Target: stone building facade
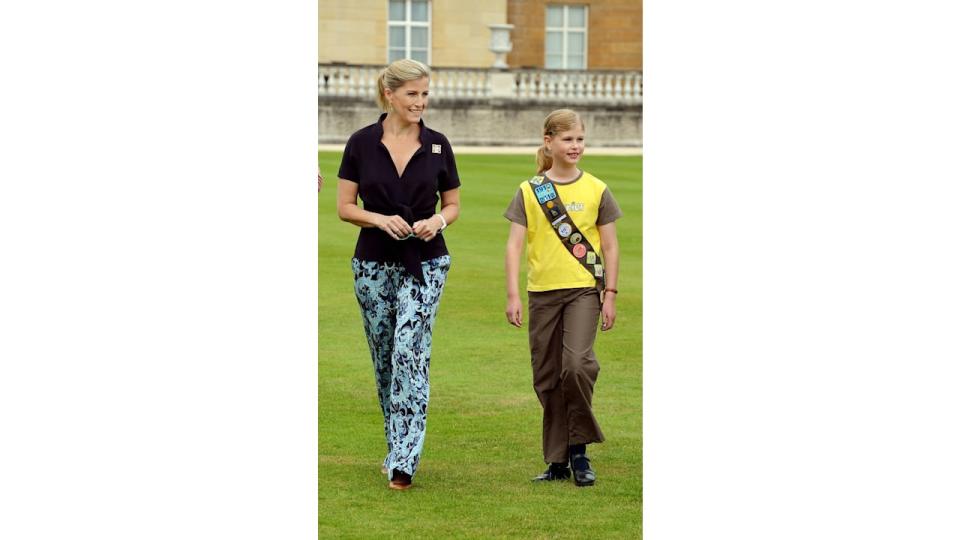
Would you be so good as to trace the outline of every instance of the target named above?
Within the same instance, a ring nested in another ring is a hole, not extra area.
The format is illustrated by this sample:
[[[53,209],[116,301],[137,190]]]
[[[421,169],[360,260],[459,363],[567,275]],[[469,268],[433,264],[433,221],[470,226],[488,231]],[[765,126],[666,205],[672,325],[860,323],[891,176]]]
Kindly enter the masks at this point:
[[[547,6],[585,6],[587,23],[586,29],[587,55],[586,69],[631,69],[642,70],[642,2],[638,0],[507,0],[507,22],[516,26],[512,34],[513,51],[507,55],[507,63],[512,67],[545,68],[545,33]]]
[[[430,66],[488,68],[493,64],[494,55],[489,49],[491,35],[488,25],[505,23],[515,25],[510,36],[514,49],[506,56],[509,67],[545,68],[545,32],[548,6],[584,6],[586,10],[586,69],[621,69],[642,70],[642,2],[637,0],[425,0],[429,14]],[[319,28],[318,59],[320,63],[388,64],[388,24],[390,0],[319,0]]]
[[[427,2],[430,34],[430,65],[442,67],[466,67],[487,68],[493,64],[494,54],[489,51],[490,35],[489,24],[504,24],[507,17],[507,0],[432,0]],[[319,0],[319,30],[318,59],[320,63],[388,64],[388,36],[389,0]]]
[[[591,145],[642,147],[642,5],[639,0],[482,0],[319,0],[318,86],[319,98],[319,143],[342,144],[353,131],[374,121],[379,113],[372,93],[379,70],[400,54],[425,61],[432,69],[430,108],[424,121],[443,132],[456,145],[538,145],[539,129],[547,112],[564,106],[580,112],[588,128]],[[493,67],[497,57],[491,50],[493,25],[513,25],[509,38],[513,48],[506,56],[507,68]],[[564,66],[556,67],[560,55]],[[563,55],[556,54],[560,42]]]

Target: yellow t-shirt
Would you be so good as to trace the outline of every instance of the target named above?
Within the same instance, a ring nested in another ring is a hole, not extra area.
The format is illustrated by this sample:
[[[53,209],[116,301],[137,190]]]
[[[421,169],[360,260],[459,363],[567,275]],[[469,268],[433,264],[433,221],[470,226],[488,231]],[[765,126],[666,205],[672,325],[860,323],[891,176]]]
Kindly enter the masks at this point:
[[[509,220],[526,226],[526,250],[528,266],[527,290],[535,292],[568,288],[591,287],[596,286],[596,277],[591,273],[566,249],[556,231],[546,217],[529,182],[524,180],[517,194],[504,215]],[[601,244],[597,225],[613,222],[623,214],[604,183],[586,171],[575,180],[565,184],[554,183],[560,200],[565,204],[568,215],[584,237],[600,256]]]

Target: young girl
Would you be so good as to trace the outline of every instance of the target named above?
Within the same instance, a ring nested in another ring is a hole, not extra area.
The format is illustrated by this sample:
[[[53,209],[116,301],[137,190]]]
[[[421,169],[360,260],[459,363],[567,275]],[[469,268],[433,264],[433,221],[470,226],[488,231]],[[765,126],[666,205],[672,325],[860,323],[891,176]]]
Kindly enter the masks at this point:
[[[543,457],[549,466],[535,481],[564,480],[572,475],[577,486],[593,486],[596,475],[586,454],[586,445],[605,440],[592,410],[592,396],[599,369],[593,349],[598,319],[602,320],[602,330],[608,330],[614,327],[619,257],[615,221],[623,214],[603,181],[576,167],[584,151],[584,124],[576,113],[565,108],[548,114],[543,126],[543,145],[537,153],[537,176],[522,183],[504,215],[511,223],[505,260],[507,294],[506,315],[508,323],[522,327],[522,306],[518,284],[520,257],[525,242],[528,268],[529,334],[534,388],[543,408]]]

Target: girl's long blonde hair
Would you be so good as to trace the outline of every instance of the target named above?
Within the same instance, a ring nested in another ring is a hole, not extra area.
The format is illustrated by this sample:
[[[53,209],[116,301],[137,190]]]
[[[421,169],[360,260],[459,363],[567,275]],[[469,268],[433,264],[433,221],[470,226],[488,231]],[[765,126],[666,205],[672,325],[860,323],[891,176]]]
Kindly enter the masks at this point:
[[[380,72],[377,81],[377,100],[378,104],[383,111],[389,111],[389,105],[384,94],[385,89],[388,88],[394,91],[407,82],[417,80],[424,77],[430,78],[430,71],[427,66],[418,61],[410,59],[401,59],[390,64]]]
[[[585,127],[579,115],[570,109],[559,109],[553,111],[545,118],[543,129],[543,136],[549,136],[553,137],[562,132],[571,130],[578,126],[578,125],[585,130]],[[537,174],[540,174],[552,167],[553,158],[547,153],[545,143],[539,147],[536,156],[537,170]]]

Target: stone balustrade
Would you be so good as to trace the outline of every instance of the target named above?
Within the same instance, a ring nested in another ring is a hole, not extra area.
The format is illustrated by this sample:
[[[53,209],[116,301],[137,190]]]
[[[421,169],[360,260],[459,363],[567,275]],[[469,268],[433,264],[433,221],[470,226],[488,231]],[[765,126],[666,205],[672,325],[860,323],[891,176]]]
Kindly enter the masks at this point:
[[[516,69],[502,70],[475,68],[431,68],[431,97],[443,101],[470,100],[492,98],[549,103],[612,103],[629,106],[642,105],[642,71]],[[369,65],[319,64],[319,97],[332,96],[363,97],[374,99],[376,78],[383,66]]]
[[[569,71],[524,69],[514,71],[516,83],[516,98],[521,99],[531,99],[541,101],[609,102],[619,102],[631,104],[642,104],[642,74],[638,71],[631,72],[613,71]]]

